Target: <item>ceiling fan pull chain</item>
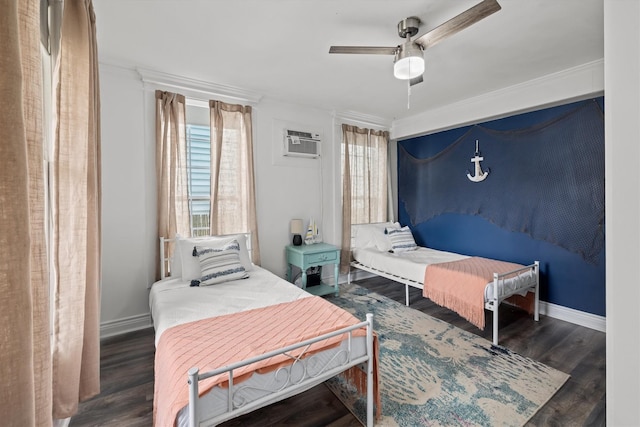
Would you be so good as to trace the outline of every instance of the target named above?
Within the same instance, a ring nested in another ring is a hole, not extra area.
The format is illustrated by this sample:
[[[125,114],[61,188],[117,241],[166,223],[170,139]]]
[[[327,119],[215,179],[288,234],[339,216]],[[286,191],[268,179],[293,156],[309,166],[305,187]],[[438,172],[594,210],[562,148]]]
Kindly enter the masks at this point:
[[[407,108],[409,111],[410,107],[410,103],[411,87],[410,80],[407,80],[407,86],[408,90],[407,95],[408,100],[407,101]]]

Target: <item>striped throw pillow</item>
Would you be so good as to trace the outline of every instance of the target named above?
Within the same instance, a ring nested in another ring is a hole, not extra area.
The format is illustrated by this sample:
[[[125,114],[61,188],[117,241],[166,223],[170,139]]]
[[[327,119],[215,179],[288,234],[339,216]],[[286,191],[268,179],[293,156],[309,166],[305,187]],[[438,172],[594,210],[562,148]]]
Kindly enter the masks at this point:
[[[201,270],[202,277],[198,280],[191,280],[191,286],[206,286],[249,277],[247,272],[240,260],[240,246],[237,240],[233,240],[219,247],[206,247],[194,246],[193,256],[198,258]]]
[[[411,232],[408,226],[405,226],[401,228],[396,228],[388,227],[385,231],[391,244],[391,252],[398,253],[414,250],[418,247],[417,246]]]

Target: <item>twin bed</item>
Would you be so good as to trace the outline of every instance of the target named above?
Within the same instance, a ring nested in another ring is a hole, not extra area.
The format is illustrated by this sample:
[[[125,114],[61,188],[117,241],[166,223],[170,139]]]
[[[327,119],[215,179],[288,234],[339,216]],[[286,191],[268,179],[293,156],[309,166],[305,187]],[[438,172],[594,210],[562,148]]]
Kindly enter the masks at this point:
[[[482,330],[485,322],[484,309],[493,312],[493,344],[498,345],[499,305],[506,300],[533,313],[535,321],[539,321],[539,261],[529,265],[523,265],[464,255],[417,246],[408,227],[400,227],[398,223],[384,223],[353,225],[351,236],[352,261],[349,266],[404,284],[405,288],[405,304],[409,306],[409,287],[421,289],[425,297],[456,312]],[[347,281],[351,282],[351,269]]]
[[[153,284],[150,293],[150,307],[156,333],[155,387],[154,394],[154,425],[159,426],[185,426],[214,425],[302,392],[338,374],[351,381],[367,398],[367,425],[373,426],[373,410],[377,381],[374,370],[375,349],[371,315],[362,321],[320,297],[311,295],[292,284],[251,263],[245,234],[232,236],[177,240],[170,268],[172,275]],[[162,276],[166,270],[164,252],[167,240],[161,239]]]
[[[377,384],[377,345],[370,314],[362,321],[320,297],[311,294],[251,263],[245,234],[176,240],[172,260],[167,260],[164,255],[168,241],[161,238],[160,246],[162,279],[151,286],[150,307],[156,333],[155,387],[154,394],[154,426],[211,426],[302,392],[336,375],[341,375],[366,398],[367,426],[373,426],[375,402],[377,414],[381,410]],[[538,321],[539,262],[526,266],[417,247],[408,228],[390,223],[358,225],[352,226],[352,267],[385,277],[405,285],[406,305],[409,305],[409,286],[422,289],[424,296],[455,310],[472,323],[483,329],[485,308],[493,312],[493,343],[498,345],[498,305],[505,300],[527,295],[516,304],[528,303]],[[165,277],[168,264],[171,276]]]

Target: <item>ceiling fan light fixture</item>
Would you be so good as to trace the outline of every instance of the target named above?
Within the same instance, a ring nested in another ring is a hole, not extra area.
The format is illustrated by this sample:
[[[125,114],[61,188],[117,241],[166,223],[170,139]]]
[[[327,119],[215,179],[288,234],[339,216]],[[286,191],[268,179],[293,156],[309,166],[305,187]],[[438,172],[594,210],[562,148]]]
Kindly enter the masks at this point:
[[[400,48],[396,56],[394,64],[394,75],[397,79],[406,80],[415,78],[423,74],[425,69],[425,64],[422,50],[413,43],[409,42],[400,46]]]

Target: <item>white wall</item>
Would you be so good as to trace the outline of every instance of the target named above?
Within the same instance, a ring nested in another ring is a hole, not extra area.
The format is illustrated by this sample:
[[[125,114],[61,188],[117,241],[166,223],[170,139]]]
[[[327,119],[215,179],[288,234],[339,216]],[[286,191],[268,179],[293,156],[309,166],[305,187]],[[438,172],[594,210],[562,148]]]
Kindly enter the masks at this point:
[[[607,397],[606,404],[608,426],[640,426],[640,324],[640,271],[637,264],[640,259],[640,137],[640,3],[636,0],[608,0],[604,2],[605,62],[605,134],[606,248],[606,268],[607,354],[606,375]]]
[[[335,218],[331,215],[336,198],[332,186],[326,183],[333,179],[336,171],[334,158],[339,152],[339,144],[337,151],[332,130],[332,118],[329,112],[296,106],[265,99],[256,108],[255,120],[256,132],[255,147],[256,153],[255,160],[258,221],[262,266],[281,277],[285,277],[285,262],[284,247],[291,242],[292,237],[289,231],[290,220],[296,218],[304,219],[305,228],[311,217],[316,221],[323,239],[328,243],[339,244],[333,232]],[[317,132],[322,135],[321,156],[316,159],[282,156],[284,128]]]
[[[180,92],[188,96],[207,98],[202,92],[186,89],[181,90],[143,81],[136,71],[100,63],[101,83],[103,213],[101,337],[150,326],[147,286],[154,282],[156,241],[155,136],[155,115],[154,92],[156,88]],[[306,224],[311,216],[315,219],[325,242],[339,244],[339,229],[340,217],[336,218],[340,202],[336,189],[336,176],[339,172],[339,143],[334,140],[334,116],[331,112],[265,99],[254,100],[245,103],[253,106],[255,164],[259,236],[262,266],[283,278],[286,272],[284,246],[290,243],[289,220],[300,217]],[[322,133],[321,157],[317,159],[282,157],[282,131],[285,126]],[[227,94],[216,98],[234,102]]]
[[[147,204],[147,192],[152,191],[146,179],[145,129],[142,124],[144,107],[142,87],[135,72],[118,68],[100,66],[101,90],[102,182],[102,286],[101,311],[102,333],[106,335],[149,325],[148,292],[145,286],[149,279],[150,261],[148,257],[148,245],[146,241],[148,219]]]

